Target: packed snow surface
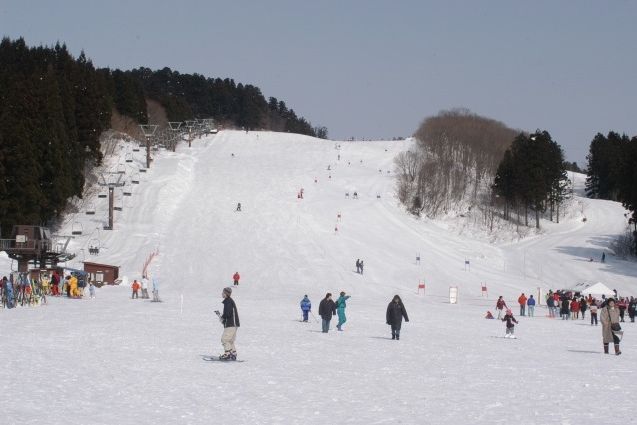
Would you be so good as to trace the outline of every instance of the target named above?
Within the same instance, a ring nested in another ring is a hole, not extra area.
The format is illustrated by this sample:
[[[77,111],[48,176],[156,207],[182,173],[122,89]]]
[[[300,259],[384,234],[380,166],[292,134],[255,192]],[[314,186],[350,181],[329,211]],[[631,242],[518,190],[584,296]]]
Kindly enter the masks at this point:
[[[169,152],[154,152],[155,161],[128,198],[118,192],[114,231],[100,230],[106,222],[106,200],[92,196],[97,215],[70,215],[60,234],[68,234],[81,223],[84,233],[71,241],[70,248],[79,255],[66,266],[82,268],[81,260],[121,265],[122,285],[98,289],[96,299],[50,299],[47,306],[0,310],[2,424],[287,424],[291,423],[520,424],[617,424],[635,421],[637,326],[626,322],[621,356],[603,355],[601,327],[591,327],[588,320],[561,321],[547,318],[544,305],[536,307],[536,318],[518,317],[517,296],[600,281],[626,295],[637,295],[636,264],[618,260],[607,252],[605,265],[598,260],[612,238],[625,230],[624,209],[617,203],[576,197],[579,214],[571,214],[558,225],[544,222],[545,233],[516,243],[494,245],[454,234],[439,222],[409,216],[395,199],[394,156],[410,147],[410,141],[335,142],[282,133],[224,131]],[[204,362],[200,356],[221,354],[221,327],[213,311],[221,308],[221,292],[238,270],[241,284],[232,291],[242,320],[236,343],[241,363]],[[301,323],[300,300],[307,293],[317,316],[319,302],[327,292],[350,294],[344,332],[320,333],[320,322]],[[149,271],[159,283],[162,303],[130,299],[130,280],[139,279],[145,258],[158,249]],[[493,310],[498,295],[503,295],[521,323],[516,328],[517,340],[504,339],[504,323],[483,318],[486,311]],[[400,341],[392,341],[384,318],[387,305],[396,293],[402,297],[411,322],[404,323]],[[129,180],[146,159],[142,150],[127,164],[123,150],[119,163]],[[458,287],[458,304],[449,304],[449,287]],[[364,260],[364,275],[355,273],[356,258]],[[98,241],[101,254],[89,255],[87,248]],[[425,280],[426,293],[417,293],[418,282]],[[5,257],[0,264],[7,273],[11,264]],[[481,293],[481,283],[488,287],[488,298]]]

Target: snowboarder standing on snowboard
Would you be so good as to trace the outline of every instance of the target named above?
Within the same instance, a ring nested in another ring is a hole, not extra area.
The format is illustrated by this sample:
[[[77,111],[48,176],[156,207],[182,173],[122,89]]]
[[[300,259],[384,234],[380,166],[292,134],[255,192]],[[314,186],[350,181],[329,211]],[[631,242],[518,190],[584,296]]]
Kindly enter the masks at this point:
[[[386,323],[391,326],[392,336],[392,340],[399,340],[401,327],[403,318],[405,319],[405,322],[410,322],[405,308],[399,295],[395,295],[390,303],[389,303],[386,314]]]
[[[303,299],[302,299],[300,303],[300,307],[302,311],[303,317],[303,322],[308,322],[308,315],[311,310],[311,303],[307,295],[305,295]]]
[[[219,360],[236,360],[237,356],[235,344],[237,330],[240,325],[238,313],[236,305],[234,301],[231,297],[232,291],[232,287],[225,287],[222,292],[223,301],[222,302],[224,306],[223,312],[220,316],[220,320],[224,327],[224,329],[221,340],[225,353],[219,356]]]
[[[345,309],[346,307],[346,300],[350,298],[350,296],[346,296],[344,291],[340,292],[340,296],[336,302],[336,306],[339,320],[337,326],[338,331],[342,331],[342,326],[346,321]]]
[[[320,302],[319,307],[319,314],[322,319],[322,333],[328,333],[329,329],[330,322],[333,315],[336,315],[336,307],[334,301],[331,299],[332,295],[331,293],[327,293],[324,299]]]
[[[505,338],[515,338],[514,331],[514,324],[512,323],[518,324],[518,322],[514,317],[512,311],[509,309],[507,309],[504,318],[500,319],[505,322],[506,322],[506,331]]]

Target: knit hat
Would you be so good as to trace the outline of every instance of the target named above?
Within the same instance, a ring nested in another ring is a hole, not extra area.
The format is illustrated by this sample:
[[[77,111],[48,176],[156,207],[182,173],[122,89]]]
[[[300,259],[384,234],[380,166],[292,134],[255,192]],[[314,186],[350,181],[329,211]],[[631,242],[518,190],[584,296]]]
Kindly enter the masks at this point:
[[[223,293],[226,293],[229,297],[232,293],[232,289],[231,287],[227,287],[223,289]]]

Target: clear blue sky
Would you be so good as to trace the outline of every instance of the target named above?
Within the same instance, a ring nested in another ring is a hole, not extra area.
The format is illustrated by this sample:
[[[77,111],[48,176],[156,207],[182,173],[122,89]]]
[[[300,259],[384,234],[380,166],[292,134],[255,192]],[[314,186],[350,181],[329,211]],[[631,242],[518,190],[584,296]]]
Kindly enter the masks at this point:
[[[96,65],[127,69],[143,66],[155,69],[167,66],[184,73],[197,73],[212,77],[230,78],[259,86],[266,97],[275,96],[316,125],[328,126],[330,138],[411,136],[423,118],[452,107],[465,107],[523,130],[547,129],[564,148],[568,159],[583,164],[590,141],[596,132],[618,131],[637,136],[637,1],[513,1],[305,1],[297,0],[265,1],[181,1],[3,0],[0,4],[0,33],[11,38],[24,37],[29,45],[50,44],[63,40],[76,57],[83,48]]]

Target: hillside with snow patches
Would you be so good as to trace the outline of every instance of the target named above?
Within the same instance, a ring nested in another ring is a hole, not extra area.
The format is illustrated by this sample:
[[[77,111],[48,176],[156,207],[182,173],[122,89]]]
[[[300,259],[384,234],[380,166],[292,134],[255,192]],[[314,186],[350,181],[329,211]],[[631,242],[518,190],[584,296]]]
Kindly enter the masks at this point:
[[[521,292],[530,293],[600,281],[626,295],[637,295],[637,264],[616,259],[607,249],[611,240],[625,229],[624,209],[617,203],[580,197],[584,176],[575,175],[576,195],[560,224],[543,222],[543,232],[516,242],[489,243],[473,234],[470,221],[419,219],[406,213],[395,198],[394,156],[410,147],[412,141],[336,142],[283,133],[224,131],[177,148],[177,152],[156,151],[150,171],[139,173],[146,155],[123,143],[104,169],[125,170],[125,178],[140,177],[129,198],[117,193],[114,231],[102,230],[107,221],[107,200],[96,197],[100,190],[95,186],[56,233],[69,234],[80,227],[83,233],[70,240],[69,249],[79,255],[66,266],[82,268],[82,260],[120,265],[121,286],[98,288],[96,300],[52,298],[46,306],[0,310],[1,360],[0,385],[5,423],[55,424],[366,423],[433,423],[616,424],[634,421],[636,324],[626,323],[621,356],[602,355],[601,327],[591,327],[588,321],[548,320],[545,306],[536,307],[536,318],[518,317],[517,340],[503,339],[504,323],[482,318],[501,294],[512,307]],[[200,356],[221,353],[221,327],[213,312],[221,307],[221,292],[238,270],[242,281],[233,293],[242,322],[236,339],[239,357],[247,362],[227,364],[203,362]],[[343,332],[320,333],[320,322],[300,323],[299,301],[308,293],[316,315],[320,301],[327,292],[351,294]],[[161,303],[130,299],[129,281],[140,278],[144,260],[156,249],[160,252],[150,265],[151,275],[160,282]],[[391,341],[384,310],[395,293],[402,297],[411,322],[404,323],[400,341]],[[449,304],[449,286],[458,287],[458,304]],[[0,265],[5,274],[15,265],[2,254]],[[355,259],[365,260],[364,276],[356,273]],[[89,255],[88,248],[98,244],[100,255]],[[418,282],[425,280],[426,293],[417,293]],[[483,282],[488,287],[488,299],[480,293]],[[86,209],[95,207],[96,215],[85,215]],[[606,249],[607,263],[598,262]]]

